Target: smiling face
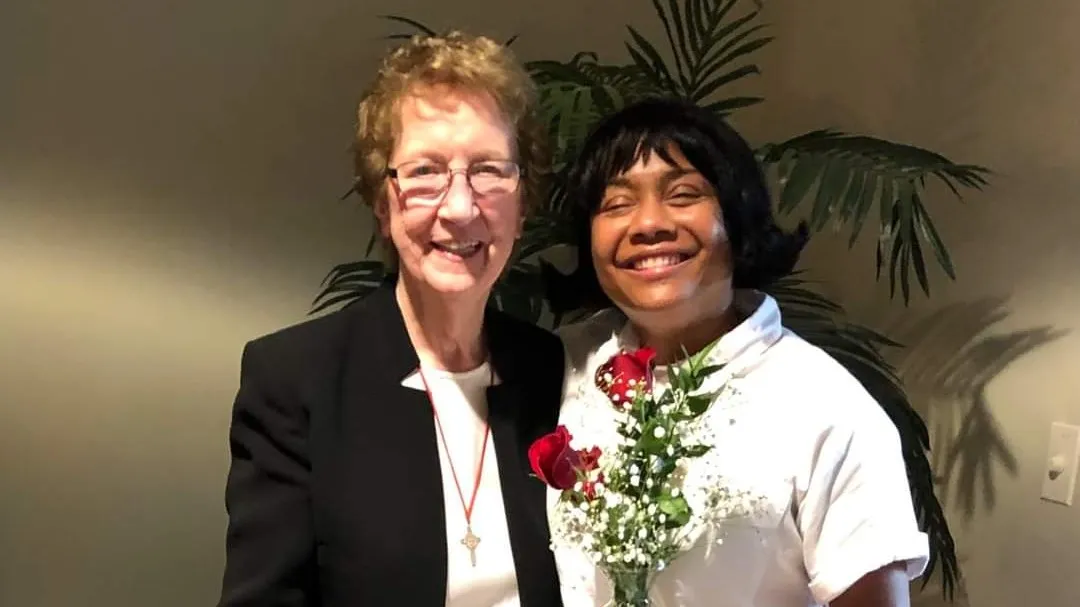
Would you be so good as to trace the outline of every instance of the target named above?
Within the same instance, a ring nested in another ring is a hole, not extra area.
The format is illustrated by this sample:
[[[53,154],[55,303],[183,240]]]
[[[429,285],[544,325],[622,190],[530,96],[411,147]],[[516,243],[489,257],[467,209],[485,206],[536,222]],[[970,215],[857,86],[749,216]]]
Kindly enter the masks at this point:
[[[645,326],[684,325],[720,313],[728,307],[732,296],[732,272],[731,249],[721,216],[720,205],[713,187],[689,162],[677,148],[667,149],[672,164],[656,153],[643,153],[629,169],[609,181],[591,223],[591,239],[593,263],[601,286],[610,299],[637,324]]]
[[[405,97],[399,105],[400,129],[388,165],[398,171],[398,180],[387,179],[386,203],[376,210],[383,235],[393,243],[398,255],[401,277],[426,290],[442,295],[474,294],[485,298],[508,262],[521,226],[522,216],[521,187],[480,196],[472,189],[464,171],[470,167],[483,169],[485,161],[504,163],[516,160],[514,129],[490,96],[455,89],[443,86]],[[427,178],[440,167],[451,170],[449,186],[443,195],[433,198],[424,192],[408,187],[408,180]]]

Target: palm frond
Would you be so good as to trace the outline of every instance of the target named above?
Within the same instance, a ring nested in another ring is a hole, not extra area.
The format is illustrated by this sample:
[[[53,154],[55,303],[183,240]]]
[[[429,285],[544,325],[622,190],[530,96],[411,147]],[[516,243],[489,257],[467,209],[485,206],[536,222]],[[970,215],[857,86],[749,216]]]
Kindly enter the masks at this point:
[[[549,126],[550,143],[552,147],[553,165],[556,171],[560,170],[575,153],[577,147],[600,117],[604,115],[600,108],[604,105],[607,94],[603,86],[592,86],[569,82],[554,82],[538,87],[541,117]]]
[[[517,255],[519,259],[527,260],[557,247],[569,247],[576,246],[576,234],[573,229],[573,224],[566,220],[566,213],[552,212],[542,209],[527,218],[518,247]]]
[[[929,248],[941,269],[951,278],[956,278],[953,262],[935,224],[923,202],[922,195],[929,180],[936,180],[947,186],[961,200],[960,188],[982,189],[987,183],[988,169],[979,166],[957,164],[942,155],[920,148],[867,136],[852,135],[831,130],[816,130],[780,143],[763,146],[758,152],[764,167],[775,177],[780,189],[778,211],[788,215],[810,200],[808,223],[813,231],[819,231],[831,225],[838,228],[845,225],[850,229],[849,246],[854,245],[872,211],[877,208],[879,230],[876,267],[879,276],[887,267],[891,296],[899,289],[906,304],[910,300],[912,271],[923,293],[930,295],[929,280],[923,250]]]
[[[377,260],[363,260],[339,264],[330,270],[322,283],[322,287],[312,304],[311,315],[338,306],[349,305],[371,293],[390,278],[384,263]]]
[[[909,401],[894,368],[884,358],[882,349],[900,346],[874,330],[844,320],[842,307],[808,288],[798,275],[792,275],[773,284],[769,290],[781,307],[785,325],[804,339],[826,351],[856,377],[887,414],[898,430],[914,506],[921,528],[929,535],[931,557],[923,582],[924,588],[934,571],[941,567],[943,593],[951,600],[960,575],[954,540],[935,492],[935,478],[929,460],[930,438],[926,425]]]
[[[759,35],[765,26],[757,22],[760,15],[760,6],[736,17],[732,13],[740,0],[652,0],[655,11],[663,26],[669,46],[671,60],[665,60],[660,52],[633,27],[628,27],[631,40],[625,44],[635,65],[652,80],[656,87],[670,94],[688,99],[722,115],[759,103],[763,98],[739,96],[716,98],[722,88],[746,77],[760,73],[758,65],[746,61],[750,55],[772,41],[771,37]]]
[[[381,260],[364,260],[340,264],[334,267],[325,278],[320,291],[313,301],[309,314],[315,314],[335,308],[344,308],[361,300],[383,285],[393,282],[396,277]],[[544,290],[541,280],[540,267],[534,263],[519,260],[496,284],[492,293],[492,301],[497,308],[528,322],[539,324],[544,308]]]
[[[409,32],[400,32],[389,34],[386,38],[390,40],[407,40],[416,35],[436,36],[438,32],[428,26],[417,20],[397,15],[380,15],[379,18],[408,26],[413,31]],[[519,35],[515,34],[502,43],[506,46],[511,46],[517,39]]]
[[[628,103],[660,92],[636,66],[601,65],[595,52],[579,52],[566,62],[548,60],[527,62],[526,67],[538,86],[542,118],[549,123],[555,167],[557,171],[574,156],[578,146],[599,119],[616,111]]]
[[[539,324],[544,308],[544,300],[540,272],[538,266],[528,263],[517,263],[500,279],[493,289],[492,294],[492,301],[497,308],[513,316],[534,324]]]
[[[620,96],[626,95],[626,91],[643,85],[652,86],[649,82],[643,79],[643,74],[634,66],[611,65],[601,64],[596,53],[587,51],[575,53],[569,61],[539,60],[526,62],[525,66],[534,80],[540,86],[552,83],[571,83],[589,87],[606,86]]]
[[[392,15],[380,15],[379,18],[408,26],[413,31],[405,33],[395,33],[387,35],[387,39],[396,40],[406,40],[418,34],[422,35],[433,36],[438,35],[435,30],[416,20],[402,16]]]

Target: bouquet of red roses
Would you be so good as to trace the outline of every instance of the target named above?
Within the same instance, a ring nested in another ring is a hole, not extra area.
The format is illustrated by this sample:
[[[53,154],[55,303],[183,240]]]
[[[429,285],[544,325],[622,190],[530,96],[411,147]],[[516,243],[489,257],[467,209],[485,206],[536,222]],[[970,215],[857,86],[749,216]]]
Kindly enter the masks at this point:
[[[583,550],[603,570],[612,584],[616,607],[643,607],[649,605],[648,591],[653,577],[685,549],[687,536],[734,495],[720,485],[699,503],[701,512],[694,512],[682,490],[682,471],[688,461],[708,453],[710,445],[694,439],[693,425],[718,396],[719,392],[700,393],[705,379],[721,367],[704,364],[712,345],[680,364],[668,367],[669,388],[657,394],[653,387],[654,350],[647,348],[617,354],[596,371],[595,384],[616,410],[618,440],[603,451],[597,446],[573,449],[571,432],[561,425],[552,433],[538,439],[528,450],[533,474],[560,493],[552,519],[553,545],[564,544]]]

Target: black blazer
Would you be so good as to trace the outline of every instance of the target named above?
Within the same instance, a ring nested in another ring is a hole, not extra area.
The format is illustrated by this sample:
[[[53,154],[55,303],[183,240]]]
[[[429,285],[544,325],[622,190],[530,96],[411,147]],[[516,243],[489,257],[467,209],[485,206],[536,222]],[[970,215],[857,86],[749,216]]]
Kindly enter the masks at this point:
[[[229,520],[226,544],[226,563],[220,607],[361,607],[384,606],[440,607],[446,604],[447,550],[442,481],[433,415],[425,394],[399,384],[418,364],[391,286],[385,286],[353,306],[255,340],[245,346],[230,433],[231,463],[225,496]],[[545,512],[545,484],[531,476],[526,453],[532,441],[556,426],[563,376],[563,350],[557,337],[490,308],[484,318],[490,358],[502,383],[487,390],[489,415],[522,606],[545,607],[562,605]]]

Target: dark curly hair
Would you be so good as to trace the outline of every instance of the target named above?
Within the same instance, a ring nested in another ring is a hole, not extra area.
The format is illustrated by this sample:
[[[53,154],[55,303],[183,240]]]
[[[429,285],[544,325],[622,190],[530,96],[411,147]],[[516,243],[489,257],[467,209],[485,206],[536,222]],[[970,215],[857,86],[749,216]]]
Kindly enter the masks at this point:
[[[721,118],[689,101],[657,97],[628,106],[600,122],[586,139],[580,152],[567,174],[564,191],[573,204],[575,230],[578,245],[577,268],[570,276],[548,276],[552,281],[549,297],[553,310],[560,314],[579,308],[596,309],[611,307],[612,303],[601,289],[592,263],[591,246],[591,221],[601,202],[606,187],[613,178],[625,172],[644,156],[655,153],[668,163],[675,164],[669,150],[674,146],[715,189],[732,251],[734,288],[764,289],[793,270],[810,236],[806,223],[802,221],[793,232],[786,232],[777,225],[764,174],[749,144]]]

